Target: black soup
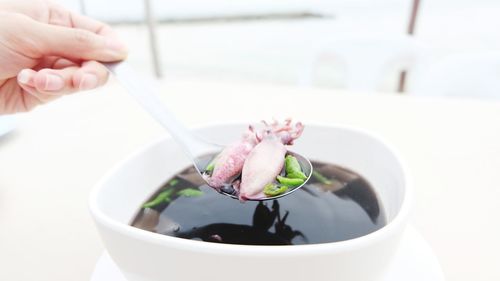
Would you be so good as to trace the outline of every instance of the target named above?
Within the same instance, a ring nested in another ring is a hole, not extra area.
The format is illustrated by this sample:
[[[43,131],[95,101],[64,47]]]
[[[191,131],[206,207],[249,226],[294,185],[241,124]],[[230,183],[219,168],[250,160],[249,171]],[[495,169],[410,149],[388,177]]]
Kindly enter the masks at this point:
[[[290,245],[324,243],[347,240],[363,236],[383,227],[386,223],[386,217],[374,190],[366,180],[357,173],[336,165],[313,161],[314,173],[309,182],[301,189],[290,195],[273,201],[259,202],[250,201],[243,203],[220,194],[205,184],[193,167],[187,168],[171,179],[163,186],[143,205],[131,224],[136,227],[161,234],[188,239],[221,243],[253,245]]]

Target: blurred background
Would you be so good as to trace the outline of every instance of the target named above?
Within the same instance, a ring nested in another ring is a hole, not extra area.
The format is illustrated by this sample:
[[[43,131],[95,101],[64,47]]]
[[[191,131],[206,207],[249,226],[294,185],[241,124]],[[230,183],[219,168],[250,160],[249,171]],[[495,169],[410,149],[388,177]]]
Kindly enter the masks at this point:
[[[111,24],[117,29],[131,49],[130,60],[138,69],[168,80],[189,77],[234,81],[297,85],[303,87],[342,88],[390,92],[399,91],[422,95],[463,96],[478,98],[495,98],[500,96],[500,71],[500,55],[494,51],[500,49],[500,38],[498,34],[500,2],[495,0],[438,0],[430,1],[408,0],[284,0],[275,1],[249,0],[232,1],[228,0],[59,0],[62,4]],[[408,70],[406,77],[401,77],[400,70]]]

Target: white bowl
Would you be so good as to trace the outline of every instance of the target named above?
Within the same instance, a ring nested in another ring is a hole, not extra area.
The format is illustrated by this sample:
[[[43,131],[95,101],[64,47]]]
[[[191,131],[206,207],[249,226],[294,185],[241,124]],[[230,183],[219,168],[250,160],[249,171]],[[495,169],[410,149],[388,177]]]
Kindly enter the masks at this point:
[[[128,225],[142,203],[169,178],[189,164],[189,160],[183,155],[179,147],[170,139],[162,139],[148,145],[117,166],[99,183],[90,196],[90,209],[100,234],[110,255],[129,281],[236,280],[240,281],[273,280],[303,281],[308,280],[364,281],[375,280],[382,275],[393,256],[407,222],[411,201],[411,190],[406,169],[394,151],[381,139],[361,130],[344,127],[326,127],[309,125],[293,149],[312,159],[342,165],[360,173],[371,183],[379,197],[388,220],[387,225],[372,233],[358,238],[339,242],[294,246],[260,246],[234,245],[202,242],[161,235],[132,227]],[[220,125],[197,130],[200,134],[220,143],[226,143],[238,137],[245,130],[245,125]]]

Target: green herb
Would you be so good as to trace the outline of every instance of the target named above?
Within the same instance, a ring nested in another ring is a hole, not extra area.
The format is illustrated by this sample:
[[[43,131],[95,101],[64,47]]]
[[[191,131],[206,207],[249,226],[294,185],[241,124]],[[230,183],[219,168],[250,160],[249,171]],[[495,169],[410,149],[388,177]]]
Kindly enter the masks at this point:
[[[303,173],[300,165],[298,161],[295,157],[291,155],[287,155],[285,159],[285,169],[287,178],[290,178],[307,179],[307,176]]]
[[[302,185],[304,182],[304,180],[299,178],[290,178],[279,176],[277,176],[277,180],[283,185],[285,185],[291,187],[296,187]]]
[[[177,179],[172,179],[169,183],[170,186],[174,186],[180,181]]]
[[[278,185],[271,183],[265,186],[263,191],[266,196],[271,197],[277,196],[282,194],[286,192],[288,190],[288,186],[282,185]]]
[[[187,188],[182,190],[181,190],[176,193],[180,196],[191,197],[197,197],[203,195],[203,192],[197,189],[191,188]]]
[[[321,183],[327,185],[331,185],[333,182],[324,176],[320,173],[316,171],[313,171],[312,176]]]
[[[153,200],[148,202],[143,205],[143,208],[151,208],[159,205],[165,202],[169,202],[171,200],[170,197],[173,191],[173,189],[168,189],[164,191],[163,191],[156,196]]]

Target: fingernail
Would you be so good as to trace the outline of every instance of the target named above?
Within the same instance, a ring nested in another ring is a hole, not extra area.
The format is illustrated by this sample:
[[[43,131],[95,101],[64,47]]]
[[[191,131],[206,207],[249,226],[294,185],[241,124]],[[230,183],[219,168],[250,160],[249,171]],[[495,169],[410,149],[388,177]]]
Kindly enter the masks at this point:
[[[50,91],[54,91],[61,90],[64,86],[64,81],[60,76],[53,74],[46,74],[45,79],[45,85],[44,90]]]
[[[96,88],[98,85],[98,80],[95,74],[83,74],[83,75],[80,82],[79,87],[80,90],[88,90]]]
[[[116,38],[108,38],[106,44],[108,48],[118,51],[122,52],[126,52],[127,49],[125,45],[121,41]]]
[[[31,72],[28,70],[23,70],[19,72],[18,77],[18,82],[24,84],[30,83],[29,82],[32,76]]]

